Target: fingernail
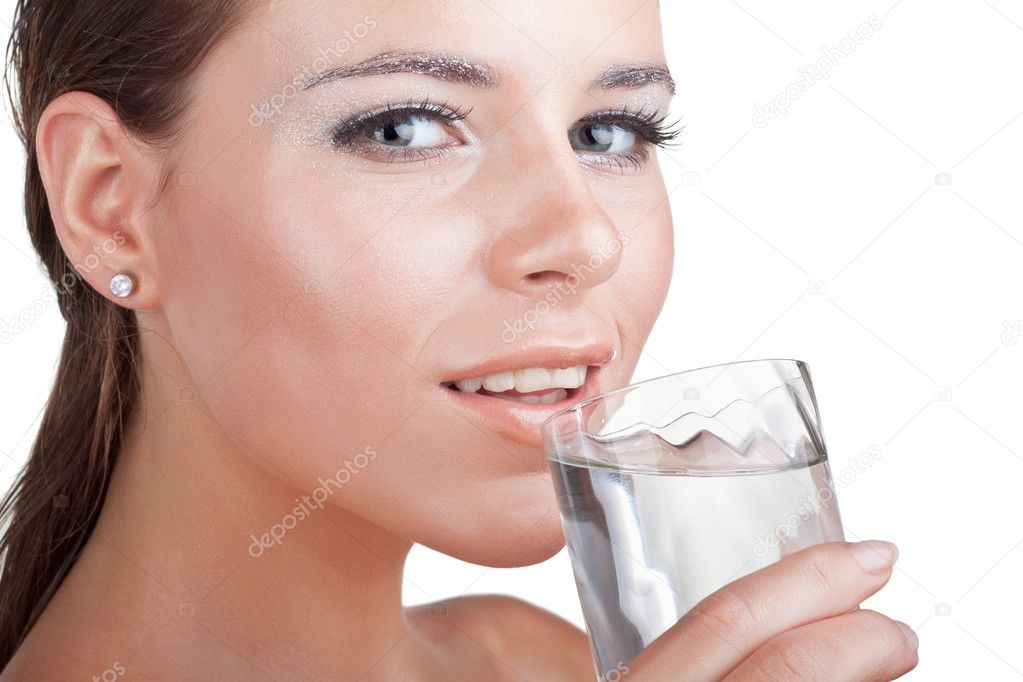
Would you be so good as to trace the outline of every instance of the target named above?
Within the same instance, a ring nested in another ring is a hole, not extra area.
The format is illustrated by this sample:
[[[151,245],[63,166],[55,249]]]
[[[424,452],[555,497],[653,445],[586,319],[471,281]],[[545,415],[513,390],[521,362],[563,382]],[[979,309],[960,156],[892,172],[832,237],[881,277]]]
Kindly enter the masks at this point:
[[[898,548],[890,542],[872,540],[857,542],[849,545],[848,549],[853,558],[861,567],[865,571],[869,573],[883,573],[892,567],[898,557]]]
[[[910,626],[903,622],[899,621],[895,621],[896,623],[902,630],[908,647],[913,649],[917,649],[919,644],[918,636]]]

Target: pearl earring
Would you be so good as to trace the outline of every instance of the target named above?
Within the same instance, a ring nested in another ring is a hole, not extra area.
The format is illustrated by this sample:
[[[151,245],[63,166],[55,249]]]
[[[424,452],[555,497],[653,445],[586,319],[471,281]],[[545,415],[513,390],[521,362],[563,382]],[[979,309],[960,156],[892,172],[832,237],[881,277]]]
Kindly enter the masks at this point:
[[[132,276],[125,272],[121,272],[113,276],[110,282],[110,289],[114,296],[121,298],[126,298],[131,295],[135,287],[135,282]]]

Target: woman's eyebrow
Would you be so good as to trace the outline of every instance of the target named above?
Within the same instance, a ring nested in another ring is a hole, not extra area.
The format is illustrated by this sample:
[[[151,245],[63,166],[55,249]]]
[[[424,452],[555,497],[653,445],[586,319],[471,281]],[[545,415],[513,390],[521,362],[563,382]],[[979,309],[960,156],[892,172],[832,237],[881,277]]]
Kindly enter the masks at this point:
[[[396,73],[416,73],[480,88],[495,88],[501,83],[498,71],[491,65],[460,56],[434,52],[413,52],[401,50],[382,52],[352,65],[343,65],[325,70],[306,79],[301,84],[301,89],[308,89],[324,83],[344,79]],[[664,64],[617,64],[605,69],[591,81],[590,87],[594,89],[633,89],[652,84],[663,84],[672,95],[675,91],[675,82]]]
[[[412,52],[397,50],[379,54],[352,65],[344,65],[323,71],[306,80],[302,85],[302,89],[308,89],[323,83],[348,78],[397,73],[418,73],[451,82],[456,82],[480,88],[494,88],[500,83],[496,70],[489,65],[472,61],[464,57],[430,52]]]
[[[676,84],[666,66],[662,64],[619,64],[607,68],[595,77],[591,83],[591,87],[598,89],[630,89],[642,87],[651,84],[661,84],[665,86],[670,94],[674,95],[676,90]]]

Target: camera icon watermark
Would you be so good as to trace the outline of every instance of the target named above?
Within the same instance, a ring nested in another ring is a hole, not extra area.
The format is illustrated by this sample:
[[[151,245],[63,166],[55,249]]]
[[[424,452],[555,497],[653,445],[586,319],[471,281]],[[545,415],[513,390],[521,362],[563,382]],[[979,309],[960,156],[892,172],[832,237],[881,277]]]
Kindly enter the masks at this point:
[[[827,293],[827,281],[820,279],[809,280],[807,287],[807,293],[814,295],[822,295]]]
[[[685,187],[699,187],[702,183],[702,174],[697,171],[686,171],[682,174],[681,181],[681,185]]]

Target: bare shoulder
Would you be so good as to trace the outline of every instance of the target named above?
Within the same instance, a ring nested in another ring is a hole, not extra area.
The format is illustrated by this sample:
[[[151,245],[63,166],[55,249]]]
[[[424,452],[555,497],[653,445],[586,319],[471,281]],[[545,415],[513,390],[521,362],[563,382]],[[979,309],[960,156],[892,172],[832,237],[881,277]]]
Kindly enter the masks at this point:
[[[461,597],[416,607],[418,614],[436,621],[447,619],[450,626],[456,627],[465,634],[513,669],[515,674],[526,679],[545,680],[593,680],[593,670],[589,644],[585,633],[569,621],[548,610],[523,600],[504,595],[483,594]]]
[[[447,602],[453,615],[468,624],[487,630],[497,630],[489,634],[502,639],[505,645],[513,647],[524,643],[532,652],[536,644],[549,644],[552,648],[564,653],[566,647],[583,653],[586,663],[590,666],[590,655],[589,644],[585,633],[569,621],[546,609],[526,601],[506,595],[487,594],[461,597]],[[494,628],[495,621],[500,627]]]

